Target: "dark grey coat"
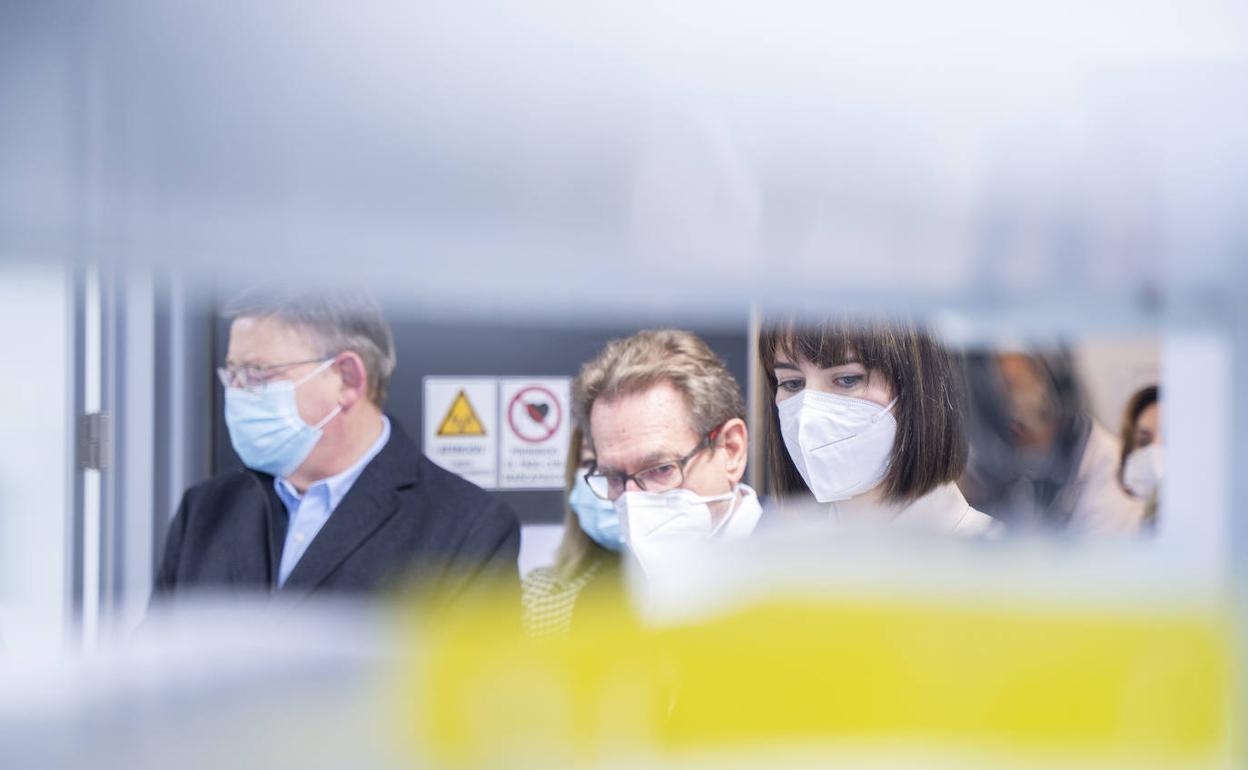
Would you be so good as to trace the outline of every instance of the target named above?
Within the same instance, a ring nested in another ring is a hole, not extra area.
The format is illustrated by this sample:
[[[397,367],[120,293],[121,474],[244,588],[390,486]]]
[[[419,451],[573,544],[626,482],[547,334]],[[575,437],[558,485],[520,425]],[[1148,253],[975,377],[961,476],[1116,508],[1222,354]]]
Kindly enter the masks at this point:
[[[487,492],[428,461],[392,418],[392,433],[385,447],[370,461],[298,562],[282,588],[275,588],[287,526],[287,511],[274,489],[273,476],[248,469],[224,473],[189,488],[171,525],[156,582],[157,598],[194,590],[222,592],[272,592],[285,597],[335,593],[372,593],[406,583],[435,593],[440,600],[452,600],[468,590],[501,583],[504,589],[518,594],[517,559],[520,536],[518,520],[510,508]]]

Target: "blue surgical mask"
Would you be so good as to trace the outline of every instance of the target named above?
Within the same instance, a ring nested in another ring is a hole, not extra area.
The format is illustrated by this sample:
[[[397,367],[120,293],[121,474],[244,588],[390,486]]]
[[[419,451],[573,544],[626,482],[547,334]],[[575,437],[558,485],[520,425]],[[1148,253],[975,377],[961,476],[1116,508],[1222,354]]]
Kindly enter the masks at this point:
[[[342,410],[341,405],[336,406],[329,414],[315,425],[308,425],[299,414],[295,394],[296,388],[330,367],[334,359],[330,359],[298,381],[283,380],[267,383],[255,391],[233,387],[227,388],[225,396],[225,419],[233,447],[248,468],[280,477],[287,476],[301,466],[321,438],[324,426]]]
[[[606,549],[618,552],[622,547],[620,520],[611,501],[600,499],[590,488],[583,475],[579,472],[568,499],[569,505],[576,514],[581,527],[593,540]]]

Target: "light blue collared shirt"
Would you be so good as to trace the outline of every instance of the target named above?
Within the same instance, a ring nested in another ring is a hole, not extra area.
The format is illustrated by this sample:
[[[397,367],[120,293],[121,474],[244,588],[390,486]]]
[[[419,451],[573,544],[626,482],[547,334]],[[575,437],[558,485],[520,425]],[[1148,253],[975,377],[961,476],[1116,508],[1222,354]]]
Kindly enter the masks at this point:
[[[288,526],[279,569],[278,586],[283,586],[291,572],[318,533],[370,461],[384,448],[391,434],[390,420],[383,415],[383,429],[379,438],[360,458],[354,465],[338,474],[315,482],[301,495],[286,478],[276,478],[274,484],[277,494],[284,504],[289,514]]]

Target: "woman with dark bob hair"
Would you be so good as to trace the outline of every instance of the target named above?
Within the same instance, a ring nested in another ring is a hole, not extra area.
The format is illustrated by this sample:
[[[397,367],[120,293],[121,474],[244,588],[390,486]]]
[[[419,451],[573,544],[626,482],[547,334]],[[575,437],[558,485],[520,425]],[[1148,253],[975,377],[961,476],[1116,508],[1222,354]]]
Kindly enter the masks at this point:
[[[772,406],[767,413],[768,492],[781,503],[804,499],[828,505],[834,520],[846,524],[887,523],[925,531],[963,535],[989,534],[998,528],[993,518],[971,508],[955,483],[966,464],[968,452],[963,379],[949,352],[920,327],[909,321],[854,321],[835,319],[809,324],[791,320],[764,325],[759,340],[760,361]]]

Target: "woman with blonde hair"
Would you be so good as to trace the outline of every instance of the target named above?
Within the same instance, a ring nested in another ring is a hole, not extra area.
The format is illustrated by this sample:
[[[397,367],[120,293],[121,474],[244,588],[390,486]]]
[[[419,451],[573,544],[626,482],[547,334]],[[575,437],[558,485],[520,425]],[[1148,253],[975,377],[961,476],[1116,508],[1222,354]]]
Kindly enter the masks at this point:
[[[572,630],[574,612],[578,599],[590,584],[601,585],[614,579],[613,574],[618,568],[622,544],[619,519],[611,502],[600,498],[588,487],[584,475],[593,465],[594,456],[583,436],[579,425],[572,430],[565,475],[567,494],[562,537],[553,565],[534,569],[522,580],[522,618],[526,632],[535,637],[566,635]]]

